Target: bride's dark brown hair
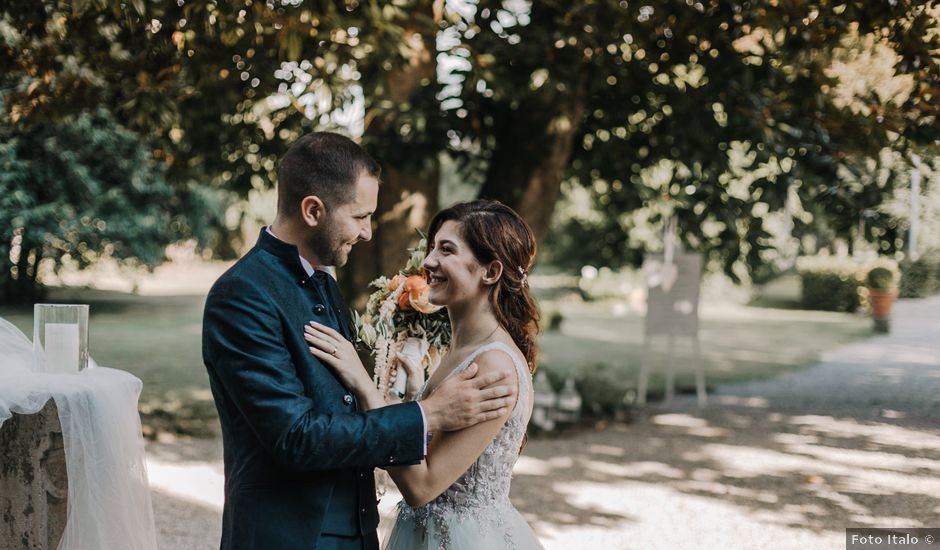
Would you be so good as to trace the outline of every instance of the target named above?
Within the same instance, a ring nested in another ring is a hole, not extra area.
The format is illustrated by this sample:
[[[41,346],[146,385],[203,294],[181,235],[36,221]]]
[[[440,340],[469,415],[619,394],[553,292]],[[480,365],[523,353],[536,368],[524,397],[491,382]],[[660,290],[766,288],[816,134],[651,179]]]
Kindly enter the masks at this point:
[[[497,201],[477,200],[457,204],[441,211],[432,219],[428,234],[428,254],[433,244],[435,236],[445,221],[454,221],[458,223],[458,231],[480,263],[485,265],[498,260],[503,266],[502,274],[489,293],[490,302],[498,322],[506,330],[525,357],[531,373],[535,373],[537,354],[537,337],[539,330],[539,312],[529,289],[527,278],[534,262],[537,248],[535,237],[530,227],[514,210]]]

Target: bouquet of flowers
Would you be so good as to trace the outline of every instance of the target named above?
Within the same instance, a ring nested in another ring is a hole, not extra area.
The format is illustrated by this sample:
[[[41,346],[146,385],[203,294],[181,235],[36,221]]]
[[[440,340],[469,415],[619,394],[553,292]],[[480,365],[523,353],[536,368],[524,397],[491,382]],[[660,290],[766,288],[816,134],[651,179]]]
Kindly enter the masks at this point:
[[[384,276],[371,282],[369,287],[377,289],[370,295],[364,317],[354,312],[354,318],[359,340],[370,350],[375,362],[374,380],[377,388],[384,394],[386,402],[400,401],[404,397],[406,384],[406,374],[398,359],[404,356],[423,368],[426,378],[433,373],[450,344],[451,328],[446,311],[428,301],[429,290],[426,272],[422,266],[425,258],[426,236],[419,232],[421,239],[416,248],[410,250],[410,257],[405,267],[390,279]],[[390,384],[393,372],[395,376],[394,384]]]

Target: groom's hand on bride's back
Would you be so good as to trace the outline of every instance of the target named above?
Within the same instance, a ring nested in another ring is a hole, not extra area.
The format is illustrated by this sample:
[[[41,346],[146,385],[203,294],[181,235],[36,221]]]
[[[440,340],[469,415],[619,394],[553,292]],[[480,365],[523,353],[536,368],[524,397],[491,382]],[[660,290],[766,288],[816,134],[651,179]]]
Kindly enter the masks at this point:
[[[428,397],[420,401],[430,432],[459,430],[482,422],[498,418],[506,414],[513,402],[514,389],[511,385],[513,371],[506,369],[478,375],[478,367],[475,362],[465,370],[446,380]]]

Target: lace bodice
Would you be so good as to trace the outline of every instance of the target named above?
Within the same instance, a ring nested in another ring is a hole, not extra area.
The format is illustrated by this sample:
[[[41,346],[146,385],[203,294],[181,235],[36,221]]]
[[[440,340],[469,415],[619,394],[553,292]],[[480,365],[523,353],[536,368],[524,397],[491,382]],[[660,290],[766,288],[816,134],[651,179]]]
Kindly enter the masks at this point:
[[[507,421],[476,461],[445,492],[429,503],[417,508],[410,507],[403,501],[399,503],[399,519],[410,520],[427,530],[433,521],[442,536],[440,548],[448,547],[447,523],[473,516],[478,519],[486,517],[493,522],[480,522],[481,527],[487,523],[499,524],[506,515],[507,508],[511,508],[509,497],[510,482],[513,468],[518,458],[532,410],[531,387],[531,375],[522,357],[503,342],[492,342],[478,348],[460,363],[444,380],[465,369],[481,354],[493,350],[499,350],[509,355],[515,366],[519,379],[518,397]],[[418,396],[420,400],[427,388],[427,384]],[[513,541],[508,541],[510,548]]]

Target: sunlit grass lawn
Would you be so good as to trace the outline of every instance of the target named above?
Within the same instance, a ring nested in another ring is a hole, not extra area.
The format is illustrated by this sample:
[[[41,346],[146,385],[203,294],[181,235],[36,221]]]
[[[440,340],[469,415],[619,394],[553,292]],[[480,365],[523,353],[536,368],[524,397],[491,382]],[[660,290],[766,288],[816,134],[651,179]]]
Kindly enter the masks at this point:
[[[215,416],[201,355],[201,327],[204,296],[143,296],[84,289],[54,289],[47,301],[90,303],[90,351],[100,365],[126,370],[143,379],[144,387],[140,402],[146,423],[170,424],[173,429],[200,431],[198,424]],[[811,364],[824,351],[870,333],[870,320],[856,315],[797,310],[752,307],[717,302],[702,304],[701,340],[708,384],[767,377]],[[570,300],[543,300],[543,309],[561,311],[565,317],[560,330],[542,335],[541,366],[557,378],[579,375],[598,365],[608,365],[629,384],[636,380],[642,353],[643,321],[641,313],[616,313],[615,301],[585,302]],[[32,337],[32,308],[0,307],[0,315],[21,328],[28,336]],[[676,344],[681,356],[672,362],[677,366],[679,391],[692,386],[692,374],[682,375],[683,365],[688,365],[686,344],[680,338]],[[662,393],[662,380],[654,363],[650,392],[653,397]]]
[[[807,366],[817,360],[820,353],[871,333],[870,320],[856,315],[799,310],[762,308],[734,305],[704,304],[702,308],[700,340],[708,385],[774,376],[786,371]],[[575,377],[586,369],[603,364],[615,367],[626,380],[636,381],[643,353],[644,327],[643,316],[635,313],[615,315],[611,303],[575,303],[554,306],[564,312],[565,319],[560,331],[545,333],[542,338],[541,362],[544,368],[557,373],[566,372]],[[676,337],[675,342],[675,357],[672,361],[677,373],[677,384],[680,389],[694,387],[690,360],[691,348],[687,339]],[[667,343],[665,337],[658,337],[653,343],[651,394],[662,394],[662,366],[666,360]]]

